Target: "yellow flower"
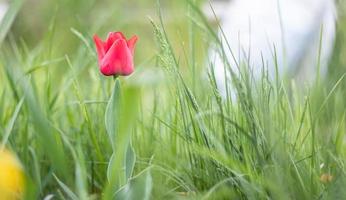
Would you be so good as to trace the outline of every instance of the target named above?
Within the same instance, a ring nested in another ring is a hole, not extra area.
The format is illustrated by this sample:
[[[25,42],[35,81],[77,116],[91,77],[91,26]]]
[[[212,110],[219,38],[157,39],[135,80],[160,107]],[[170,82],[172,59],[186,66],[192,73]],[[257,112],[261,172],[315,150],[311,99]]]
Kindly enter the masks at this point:
[[[327,184],[325,183],[329,183],[333,180],[333,176],[332,175],[328,173],[325,173],[321,175],[320,180],[322,183]]]
[[[22,198],[24,187],[24,174],[23,169],[19,161],[15,155],[10,152],[6,150],[2,150],[0,146],[0,199],[3,200],[17,200]]]

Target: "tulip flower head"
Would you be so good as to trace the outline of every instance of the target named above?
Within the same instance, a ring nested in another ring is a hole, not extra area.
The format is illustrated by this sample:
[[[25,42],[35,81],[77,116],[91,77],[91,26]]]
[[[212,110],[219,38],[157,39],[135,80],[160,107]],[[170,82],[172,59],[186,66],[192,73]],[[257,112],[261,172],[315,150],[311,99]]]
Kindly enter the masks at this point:
[[[8,151],[0,148],[0,199],[3,200],[14,200],[21,199],[23,194],[24,182],[24,172],[22,167],[19,161],[15,155]]]
[[[106,41],[104,42],[95,34],[93,38],[95,43],[98,56],[98,62],[100,69],[101,73],[106,76],[127,76],[131,74],[134,70],[134,61],[133,61],[135,45],[138,39],[138,36],[133,36],[131,39],[127,40],[124,35],[120,32],[110,32]]]

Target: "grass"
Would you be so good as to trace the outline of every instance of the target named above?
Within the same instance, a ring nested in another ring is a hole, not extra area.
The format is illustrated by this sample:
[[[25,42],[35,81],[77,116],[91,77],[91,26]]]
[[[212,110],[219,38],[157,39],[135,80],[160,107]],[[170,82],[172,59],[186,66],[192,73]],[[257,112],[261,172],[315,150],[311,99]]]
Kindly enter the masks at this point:
[[[57,199],[299,199],[342,199],[345,195],[345,153],[344,135],[346,130],[345,113],[345,76],[341,67],[343,47],[339,42],[331,65],[335,66],[328,77],[317,82],[303,91],[293,82],[287,83],[279,77],[273,82],[264,75],[259,83],[251,81],[251,74],[245,71],[243,78],[235,77],[237,101],[221,97],[216,88],[215,78],[212,71],[206,76],[205,57],[209,40],[217,43],[217,37],[194,4],[178,2],[173,7],[186,9],[189,13],[183,19],[177,31],[173,31],[177,25],[165,23],[165,5],[162,5],[162,14],[152,20],[148,19],[143,34],[132,26],[133,33],[148,35],[138,43],[154,44],[158,47],[139,45],[137,49],[136,72],[131,76],[114,81],[99,74],[97,67],[96,56],[91,37],[95,30],[109,30],[100,26],[115,28],[97,19],[92,22],[90,30],[84,26],[87,22],[71,22],[71,27],[59,29],[60,22],[57,14],[47,24],[48,30],[40,39],[16,37],[21,33],[14,23],[14,34],[8,29],[22,1],[16,0],[0,31],[0,38],[7,36],[1,47],[0,60],[0,137],[3,145],[17,153],[25,169],[27,177],[27,199],[42,199],[51,194]],[[340,42],[346,34],[341,24],[337,35]],[[83,9],[81,2],[77,1],[71,8],[65,8],[67,13],[75,7]],[[73,44],[66,44],[66,52],[61,42],[65,39]],[[94,5],[95,1],[88,0],[89,5]],[[143,6],[148,5],[150,1],[143,2]],[[33,41],[38,41],[35,45],[29,44]]]

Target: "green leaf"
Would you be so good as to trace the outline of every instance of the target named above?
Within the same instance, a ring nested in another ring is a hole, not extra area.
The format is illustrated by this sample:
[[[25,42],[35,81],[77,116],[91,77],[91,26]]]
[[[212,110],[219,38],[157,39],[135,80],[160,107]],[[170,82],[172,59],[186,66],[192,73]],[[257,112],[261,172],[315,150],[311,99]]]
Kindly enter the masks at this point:
[[[131,140],[131,135],[135,126],[138,110],[139,90],[135,87],[123,85],[122,90],[121,103],[120,100],[120,90],[118,83],[117,81],[112,96],[106,111],[106,124],[107,132],[112,138],[114,146],[113,153],[108,166],[107,172],[108,184],[103,193],[104,194],[102,199],[108,200],[114,198],[114,193],[120,188],[128,183],[128,181],[132,174],[135,163],[135,154],[129,145]]]
[[[54,175],[53,175],[56,180],[58,184],[66,195],[67,195],[69,199],[76,200],[78,200],[78,198],[76,194],[72,192],[72,190],[57,177]]]
[[[119,126],[118,127],[120,108],[120,102],[121,98],[120,89],[120,84],[119,80],[116,80],[112,94],[106,108],[105,118],[105,122],[106,130],[112,145],[113,149],[114,150],[115,150],[116,136],[117,131]]]
[[[109,161],[107,168],[107,179],[110,183],[112,176],[113,167],[115,164],[115,153],[113,153]]]
[[[115,194],[115,199],[124,200],[149,200],[150,198],[151,193],[152,189],[152,179],[149,169],[133,179],[130,180],[128,184],[127,184],[118,191]]]
[[[16,120],[20,111],[24,101],[24,97],[22,97],[20,101],[17,105],[13,114],[5,130],[5,133],[2,140],[0,148],[6,147],[5,146],[9,138],[11,133]]]
[[[136,159],[136,156],[134,151],[131,145],[129,144],[127,148],[126,156],[125,161],[125,172],[126,173],[125,175],[127,181],[130,177],[131,178],[134,168]]]
[[[112,174],[116,174],[118,175],[118,179],[120,183],[121,184],[125,184],[131,177],[134,169],[136,158],[135,152],[134,151],[131,145],[127,145],[127,150],[122,158],[123,161],[121,169],[120,168],[121,172],[120,172],[115,173],[113,170],[115,169],[113,167],[118,159],[114,159],[117,155],[117,153],[113,153],[113,155],[111,156],[109,164],[107,170],[107,178],[110,182]]]

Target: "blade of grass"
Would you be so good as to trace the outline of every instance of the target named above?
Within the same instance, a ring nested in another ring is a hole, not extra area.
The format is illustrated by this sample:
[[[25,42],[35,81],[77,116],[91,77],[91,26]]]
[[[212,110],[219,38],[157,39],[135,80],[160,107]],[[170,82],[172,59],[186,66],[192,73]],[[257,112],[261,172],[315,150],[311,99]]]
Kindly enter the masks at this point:
[[[20,111],[24,101],[24,97],[22,97],[20,101],[17,105],[9,122],[5,130],[5,133],[4,133],[0,148],[0,151],[2,151],[5,147],[8,140],[12,131],[14,125]]]
[[[1,47],[4,40],[14,20],[22,5],[24,1],[25,0],[12,0],[9,8],[1,22],[0,27],[0,47]]]

